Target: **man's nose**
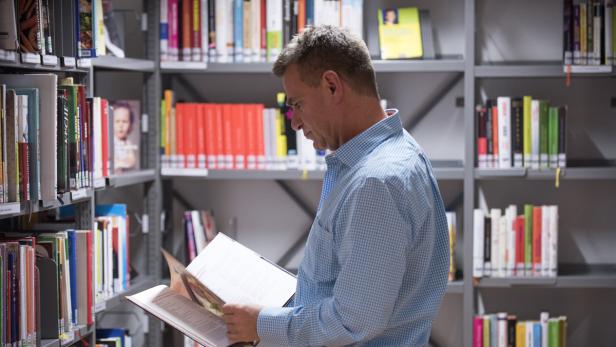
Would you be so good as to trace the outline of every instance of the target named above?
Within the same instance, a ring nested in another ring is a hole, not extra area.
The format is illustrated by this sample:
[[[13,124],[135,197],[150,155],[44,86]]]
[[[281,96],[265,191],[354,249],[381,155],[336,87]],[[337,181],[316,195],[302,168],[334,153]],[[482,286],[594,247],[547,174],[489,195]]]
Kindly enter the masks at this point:
[[[302,124],[300,118],[297,114],[297,112],[293,112],[291,121],[291,125],[293,129],[293,130],[298,131],[301,129],[302,129]]]

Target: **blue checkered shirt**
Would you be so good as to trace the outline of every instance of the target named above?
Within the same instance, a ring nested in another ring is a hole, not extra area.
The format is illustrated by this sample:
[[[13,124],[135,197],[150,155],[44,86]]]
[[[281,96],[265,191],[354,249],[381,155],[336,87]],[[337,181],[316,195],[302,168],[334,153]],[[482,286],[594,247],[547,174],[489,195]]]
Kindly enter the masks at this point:
[[[309,234],[304,257],[299,269],[296,295],[291,307],[261,309],[256,327],[263,345],[302,346],[338,346],[345,345],[368,346],[423,346],[427,344],[433,320],[438,310],[446,288],[449,262],[448,232],[444,207],[430,163],[415,140],[403,128],[396,110],[395,114],[379,122],[341,146],[337,151],[327,157],[327,167],[319,209]]]

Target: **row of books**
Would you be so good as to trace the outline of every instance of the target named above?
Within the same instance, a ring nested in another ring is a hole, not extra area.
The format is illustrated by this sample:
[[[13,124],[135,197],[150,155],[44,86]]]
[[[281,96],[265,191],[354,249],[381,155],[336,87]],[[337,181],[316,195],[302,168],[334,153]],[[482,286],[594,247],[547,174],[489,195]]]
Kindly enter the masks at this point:
[[[49,55],[67,57],[80,57],[89,58],[105,54],[105,48],[103,12],[103,0],[71,0],[67,1],[51,0],[16,0],[18,1],[0,1],[0,24],[2,35],[0,35],[0,49],[25,53],[33,53],[44,56]]]
[[[98,97],[88,98],[85,86],[74,82],[70,77],[59,80],[56,74],[1,74],[0,82],[0,203],[41,200],[47,202],[55,200],[58,194],[94,186],[95,182],[113,175],[140,168],[140,126],[139,101],[121,100],[114,103]]]
[[[473,230],[473,277],[553,277],[557,276],[558,260],[558,207],[554,205],[534,206],[530,204],[525,204],[523,210],[523,214],[519,215],[516,205],[511,205],[503,212],[499,209],[491,209],[488,213],[481,209],[474,209]]]
[[[503,97],[487,100],[486,105],[476,105],[477,139],[477,159],[479,168],[499,168],[526,167],[535,169],[546,168],[566,167],[566,127],[567,107],[561,107],[551,106],[548,101],[535,99],[529,96],[515,98]]]
[[[0,301],[0,310],[2,314],[2,325],[0,341],[5,345],[34,346],[39,344],[41,339],[58,339],[65,340],[75,326],[93,324],[92,287],[91,232],[87,230],[70,230],[56,233],[40,233],[35,236],[14,235],[2,238],[0,245],[1,280],[3,297]]]
[[[180,0],[163,0],[159,3],[161,7],[160,28],[161,61],[198,61],[223,62],[255,62],[274,61],[294,34],[299,32],[308,25],[328,24],[345,27],[362,37],[363,29],[363,0],[343,0],[339,1],[323,0],[204,0],[197,1]]]
[[[174,93],[166,89],[161,109],[161,151],[163,168],[249,169],[272,169],[279,170],[290,169],[325,170],[324,151],[315,150],[310,140],[306,139],[302,131],[295,132],[291,126],[291,110],[285,104],[285,96],[282,92],[277,96],[279,108],[266,108],[261,104],[226,104],[182,103],[174,104]]]
[[[213,240],[217,233],[217,230],[215,220],[211,211],[207,210],[198,211],[198,210],[184,212],[184,217],[183,222],[186,240],[186,252],[189,264],[206,246],[209,242]]]
[[[498,312],[500,313],[475,316],[473,322],[473,347],[483,347],[487,346],[504,347],[514,346],[517,347],[562,347],[566,346],[567,327],[567,316],[550,317],[548,312],[544,312],[540,313],[539,320],[518,320],[516,315],[512,315],[505,312]]]
[[[589,65],[616,65],[616,8],[611,0],[602,1],[598,0],[564,0],[564,31],[563,38],[564,64]]]

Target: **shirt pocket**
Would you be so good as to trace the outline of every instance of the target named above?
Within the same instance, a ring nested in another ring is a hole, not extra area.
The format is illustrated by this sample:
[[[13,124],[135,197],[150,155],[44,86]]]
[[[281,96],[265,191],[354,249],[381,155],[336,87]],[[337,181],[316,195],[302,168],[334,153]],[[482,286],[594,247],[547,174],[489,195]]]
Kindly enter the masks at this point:
[[[333,234],[323,226],[317,217],[312,225],[305,249],[305,254],[302,266],[305,274],[312,280],[320,282],[330,282],[336,279],[337,269],[336,258],[334,254],[335,247],[334,246]]]

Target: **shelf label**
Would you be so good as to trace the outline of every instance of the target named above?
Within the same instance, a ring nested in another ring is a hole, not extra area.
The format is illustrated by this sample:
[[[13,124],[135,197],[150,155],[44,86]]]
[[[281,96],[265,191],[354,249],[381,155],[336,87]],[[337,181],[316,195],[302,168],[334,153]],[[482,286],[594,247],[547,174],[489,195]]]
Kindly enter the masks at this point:
[[[106,186],[106,178],[102,177],[100,178],[98,178],[94,179],[94,188],[102,188]]]
[[[6,203],[0,204],[0,215],[15,214],[20,213],[21,209],[21,204],[18,202],[14,202],[12,203]]]
[[[34,64],[41,64],[41,57],[39,54],[31,53],[21,53],[21,59],[23,63]]]
[[[148,114],[144,113],[141,118],[141,125],[142,133],[147,133],[148,131]]]
[[[94,309],[95,313],[98,313],[106,309],[106,301],[102,301],[95,304],[95,308]]]
[[[72,68],[76,67],[76,59],[73,57],[63,57],[62,59],[64,68],[65,67],[69,67]]]
[[[66,332],[59,337],[61,337],[60,339],[63,345],[64,344],[74,340],[75,338],[75,332],[73,331],[69,331],[71,332]]]
[[[83,58],[77,60],[77,67],[82,68],[88,68],[92,67],[92,60],[89,58]]]
[[[78,200],[84,199],[88,197],[87,190],[85,189],[79,189],[81,190],[73,191],[71,193],[71,198],[73,201]]]
[[[612,65],[565,65],[562,70],[566,73],[590,73],[588,74],[597,73],[612,73]]]
[[[58,64],[58,57],[54,55],[43,55],[43,65],[52,66],[57,66]]]
[[[141,222],[142,228],[142,233],[145,234],[149,233],[149,218],[148,214],[144,214],[143,213]]]

